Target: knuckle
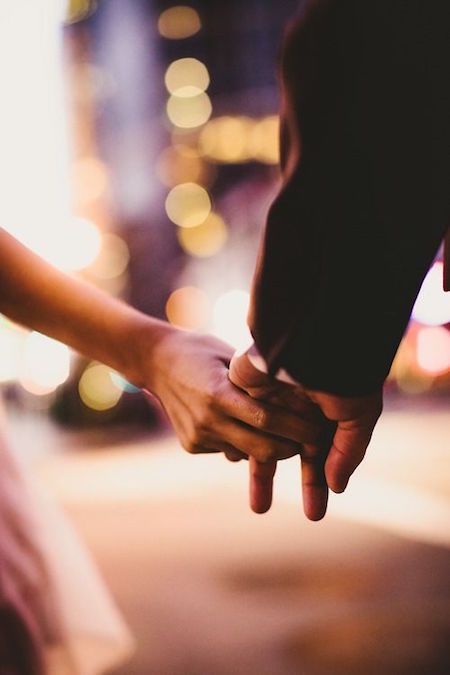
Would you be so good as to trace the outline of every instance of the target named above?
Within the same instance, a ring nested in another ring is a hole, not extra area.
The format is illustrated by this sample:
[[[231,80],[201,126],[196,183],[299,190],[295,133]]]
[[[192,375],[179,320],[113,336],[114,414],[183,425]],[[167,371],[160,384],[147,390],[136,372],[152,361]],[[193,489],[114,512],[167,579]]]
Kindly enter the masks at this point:
[[[184,440],[182,444],[185,450],[190,454],[197,454],[201,452],[201,435],[198,429],[194,428],[190,433]]]
[[[264,408],[259,407],[254,410],[253,415],[253,423],[256,428],[261,429],[267,428],[270,422],[269,414],[267,412]]]

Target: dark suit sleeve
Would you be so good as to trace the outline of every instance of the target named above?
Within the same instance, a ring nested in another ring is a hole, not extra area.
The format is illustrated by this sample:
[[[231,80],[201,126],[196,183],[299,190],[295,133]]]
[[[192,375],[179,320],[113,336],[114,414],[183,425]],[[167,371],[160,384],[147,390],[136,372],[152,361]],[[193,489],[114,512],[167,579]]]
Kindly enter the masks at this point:
[[[285,39],[281,68],[282,91],[281,142],[282,188],[270,209],[254,278],[249,323],[256,344],[274,374],[281,366],[305,386],[345,395],[367,394],[382,386],[408,322],[413,303],[449,223],[449,161],[450,139],[448,2],[381,0],[372,3],[359,0],[318,0],[305,2],[301,13],[290,28]]]

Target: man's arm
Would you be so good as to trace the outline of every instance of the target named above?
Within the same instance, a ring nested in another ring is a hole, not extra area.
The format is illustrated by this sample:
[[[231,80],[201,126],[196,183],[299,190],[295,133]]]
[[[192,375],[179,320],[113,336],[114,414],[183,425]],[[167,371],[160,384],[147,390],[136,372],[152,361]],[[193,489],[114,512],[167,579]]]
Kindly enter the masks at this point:
[[[408,321],[415,297],[449,223],[450,133],[450,42],[447,0],[430,3],[425,0],[362,2],[358,0],[306,0],[286,36],[282,64],[281,160],[283,185],[270,211],[255,273],[249,322],[255,342],[273,377],[282,366],[302,386],[303,392],[337,428],[327,453],[318,446],[305,446],[302,452],[302,478],[305,513],[313,520],[324,516],[326,508],[326,485],[338,493],[344,490],[353,471],[362,459],[381,411],[383,384]],[[259,506],[270,508],[274,466],[267,468],[253,462],[251,475]],[[252,395],[252,376],[249,372],[239,385]],[[246,368],[242,356],[233,369]]]
[[[381,388],[406,326],[420,285],[443,237],[449,221],[450,111],[449,91],[450,65],[446,2],[383,0],[373,3],[356,0],[309,0],[287,35],[282,64],[283,105],[282,120],[282,188],[270,211],[254,282],[249,322],[257,346],[274,374],[281,365],[298,381],[310,388],[348,396],[370,394]]]

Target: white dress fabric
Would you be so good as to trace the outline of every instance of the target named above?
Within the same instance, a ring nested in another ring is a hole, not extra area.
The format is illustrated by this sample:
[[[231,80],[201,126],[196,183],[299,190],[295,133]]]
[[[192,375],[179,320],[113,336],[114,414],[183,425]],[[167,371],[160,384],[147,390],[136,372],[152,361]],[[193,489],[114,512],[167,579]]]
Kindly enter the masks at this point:
[[[12,454],[4,434],[0,432],[0,607],[12,604],[27,626],[31,641],[44,662],[43,672],[47,675],[99,675],[124,662],[132,654],[133,640],[86,550],[61,510],[36,484]],[[13,670],[11,675],[15,675],[23,672]]]

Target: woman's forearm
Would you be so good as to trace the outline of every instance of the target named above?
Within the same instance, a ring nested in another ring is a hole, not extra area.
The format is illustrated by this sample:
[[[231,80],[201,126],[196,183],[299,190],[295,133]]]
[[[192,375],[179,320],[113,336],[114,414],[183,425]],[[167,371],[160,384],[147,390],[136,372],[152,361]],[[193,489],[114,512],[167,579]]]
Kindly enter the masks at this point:
[[[104,362],[123,374],[135,384],[139,386],[144,384],[139,368],[143,355],[137,353],[145,340],[146,362],[150,361],[154,345],[172,328],[166,323],[150,318],[93,286],[57,270],[25,247],[6,232],[0,228],[0,312],[20,324],[43,333],[65,343],[90,358]]]

